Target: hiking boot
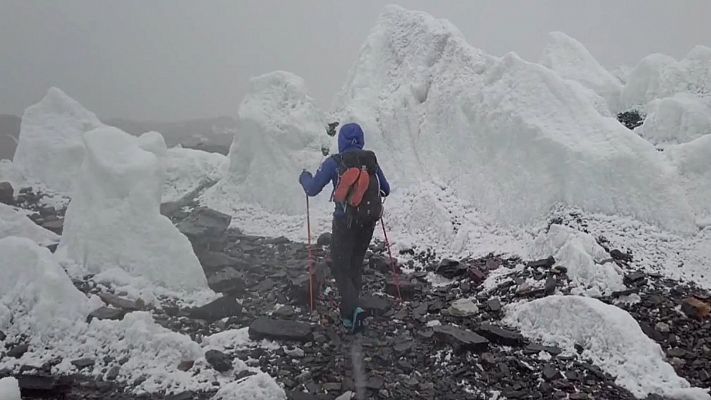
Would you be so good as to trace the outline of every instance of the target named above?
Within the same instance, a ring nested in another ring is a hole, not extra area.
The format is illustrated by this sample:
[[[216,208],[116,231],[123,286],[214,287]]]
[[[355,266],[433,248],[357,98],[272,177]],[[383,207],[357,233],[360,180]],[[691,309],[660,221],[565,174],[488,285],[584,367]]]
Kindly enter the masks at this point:
[[[351,333],[355,334],[356,333],[360,332],[365,329],[364,321],[367,315],[363,309],[359,307],[356,307],[352,321]]]
[[[342,321],[341,319],[343,325],[349,332],[352,331],[353,325],[352,320],[343,318]]]

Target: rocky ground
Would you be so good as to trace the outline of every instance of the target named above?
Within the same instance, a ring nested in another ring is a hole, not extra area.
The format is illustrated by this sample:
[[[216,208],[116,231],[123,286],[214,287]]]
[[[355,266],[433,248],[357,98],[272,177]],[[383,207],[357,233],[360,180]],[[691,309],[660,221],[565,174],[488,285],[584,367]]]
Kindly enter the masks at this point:
[[[377,399],[486,399],[497,398],[522,399],[634,399],[629,392],[613,383],[615,379],[580,357],[563,355],[561,350],[530,341],[501,324],[504,305],[523,299],[571,292],[565,268],[557,266],[554,259],[529,261],[504,258],[493,254],[480,259],[446,260],[427,250],[411,249],[399,254],[406,264],[398,267],[395,275],[383,243],[374,242],[365,260],[363,304],[370,314],[364,334],[348,335],[337,321],[337,291],[328,271],[328,234],[322,235],[314,247],[316,299],[314,312],[309,311],[308,247],[285,239],[248,236],[227,227],[230,217],[204,208],[186,208],[185,204],[163,206],[163,210],[191,240],[212,288],[225,296],[201,308],[182,308],[165,298],[162,307],[152,308],[108,292],[93,283],[90,276],[74,283],[83,291],[100,294],[107,306],[93,313],[94,318],[119,318],[136,309],[151,309],[157,321],[168,328],[191,336],[194,340],[229,329],[247,327],[253,339],[271,338],[282,346],[213,350],[206,354],[210,366],[229,375],[232,358],[242,359],[275,377],[292,399],[348,399],[352,398]],[[711,364],[711,324],[708,319],[709,294],[691,285],[678,283],[635,270],[633,255],[609,248],[610,259],[624,268],[629,290],[601,299],[630,311],[648,335],[662,346],[676,371],[696,386],[711,387],[711,375],[706,366]],[[51,399],[208,399],[214,392],[133,396],[128,388],[111,380],[112,365],[107,362],[104,380],[80,375],[53,378],[44,370],[0,371],[0,377],[11,373],[19,377],[24,397]],[[482,284],[488,275],[501,267],[512,272],[488,290]],[[11,357],[22,351],[22,340],[15,341],[8,349],[0,350],[0,356]],[[196,367],[188,361],[176,367],[188,370]],[[444,278],[442,285],[431,285],[432,277]],[[73,360],[79,365],[95,360]]]

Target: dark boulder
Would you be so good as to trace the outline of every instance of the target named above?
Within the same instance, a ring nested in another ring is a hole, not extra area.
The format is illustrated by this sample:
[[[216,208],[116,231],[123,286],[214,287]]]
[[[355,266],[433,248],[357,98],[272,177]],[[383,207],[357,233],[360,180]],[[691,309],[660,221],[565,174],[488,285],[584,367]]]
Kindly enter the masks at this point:
[[[188,310],[188,317],[195,319],[201,319],[209,322],[213,322],[223,318],[240,315],[242,311],[242,305],[236,301],[236,297],[224,296],[202,306]]]
[[[456,353],[468,351],[480,352],[485,351],[488,347],[489,341],[485,338],[471,331],[450,325],[442,325],[433,327],[434,336],[437,341],[451,345],[454,349]]]
[[[261,317],[254,321],[249,327],[248,333],[250,338],[254,340],[268,339],[277,340],[285,340],[302,342],[306,342],[312,340],[312,329],[310,325],[301,322],[288,320],[280,320]]]

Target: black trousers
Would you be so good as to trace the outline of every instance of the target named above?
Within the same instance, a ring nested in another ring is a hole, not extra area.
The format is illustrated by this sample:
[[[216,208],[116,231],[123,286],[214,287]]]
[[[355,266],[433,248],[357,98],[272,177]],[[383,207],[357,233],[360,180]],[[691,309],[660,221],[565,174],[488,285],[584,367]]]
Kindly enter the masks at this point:
[[[340,312],[343,319],[352,319],[355,308],[358,306],[362,283],[363,263],[365,254],[372,238],[376,223],[364,226],[353,223],[349,227],[346,218],[334,218],[332,226],[331,255],[332,260],[331,269],[341,296]]]

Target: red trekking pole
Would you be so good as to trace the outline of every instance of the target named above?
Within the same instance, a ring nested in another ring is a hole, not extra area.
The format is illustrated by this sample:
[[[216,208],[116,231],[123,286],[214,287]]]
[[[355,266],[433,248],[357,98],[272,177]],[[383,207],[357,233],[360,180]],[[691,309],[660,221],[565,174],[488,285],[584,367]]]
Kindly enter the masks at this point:
[[[382,215],[380,220],[384,236],[385,243],[387,248],[390,259],[393,272],[393,275],[396,287],[396,291],[398,300],[402,301],[402,297],[400,292],[399,273],[397,268],[396,261],[393,257],[391,247],[388,238],[384,222]]]
[[[309,285],[309,299],[310,311],[313,312],[314,308],[314,280],[313,267],[314,261],[311,242],[310,215],[309,198],[307,194],[306,198],[307,218],[308,243],[307,241],[308,259]]]

